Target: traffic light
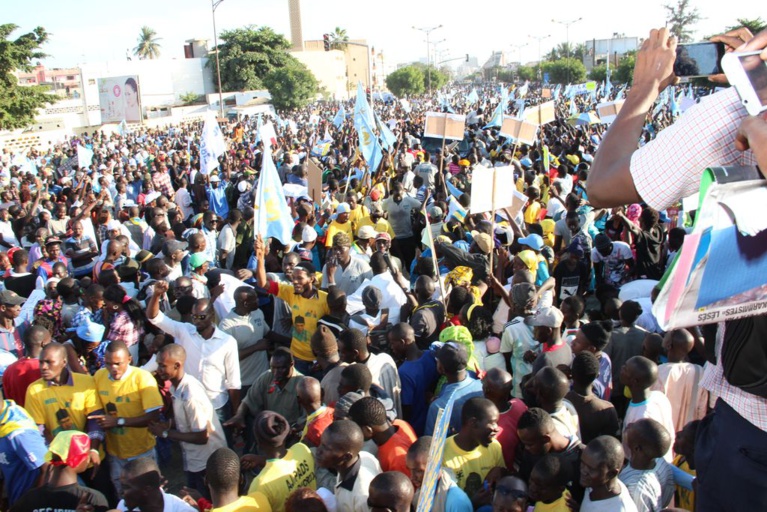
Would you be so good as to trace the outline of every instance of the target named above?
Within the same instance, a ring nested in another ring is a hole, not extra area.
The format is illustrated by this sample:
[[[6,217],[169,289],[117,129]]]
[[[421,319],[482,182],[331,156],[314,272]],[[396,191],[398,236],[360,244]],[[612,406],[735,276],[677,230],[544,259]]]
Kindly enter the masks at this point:
[[[465,62],[467,62],[468,64],[469,60],[469,54],[466,54],[466,58]]]
[[[330,35],[328,34],[324,34],[323,36],[323,40],[324,50],[326,51],[330,51],[331,47],[330,46]]]

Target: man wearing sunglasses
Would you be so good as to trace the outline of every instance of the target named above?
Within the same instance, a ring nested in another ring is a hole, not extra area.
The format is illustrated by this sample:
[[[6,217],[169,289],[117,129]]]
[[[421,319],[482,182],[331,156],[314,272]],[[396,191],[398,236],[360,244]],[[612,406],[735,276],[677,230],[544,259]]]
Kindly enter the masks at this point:
[[[513,476],[507,476],[498,481],[495,487],[495,491],[493,497],[493,512],[523,512],[527,510],[529,497],[527,487],[524,481],[517,477]]]

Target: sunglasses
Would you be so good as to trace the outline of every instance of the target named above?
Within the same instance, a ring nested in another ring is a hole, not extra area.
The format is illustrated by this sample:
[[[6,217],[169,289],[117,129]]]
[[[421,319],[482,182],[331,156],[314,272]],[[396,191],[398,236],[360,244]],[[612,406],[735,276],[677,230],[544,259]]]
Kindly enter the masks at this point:
[[[504,486],[498,486],[494,492],[499,493],[504,496],[511,496],[514,500],[523,499],[528,499],[529,497],[528,493],[524,491],[516,489],[512,489]]]
[[[207,318],[208,316],[208,314],[206,313],[204,314],[196,314],[192,315],[192,318],[195,320],[203,320]]]

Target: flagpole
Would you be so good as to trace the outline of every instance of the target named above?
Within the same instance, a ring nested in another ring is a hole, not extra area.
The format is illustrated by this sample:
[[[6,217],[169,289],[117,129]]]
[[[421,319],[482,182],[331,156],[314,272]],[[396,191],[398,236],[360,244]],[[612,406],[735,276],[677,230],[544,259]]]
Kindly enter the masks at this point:
[[[442,301],[445,306],[447,306],[444,285],[439,270],[438,259],[431,230],[430,223],[425,204],[424,204],[422,209],[426,224],[425,229],[426,229],[429,246],[431,250],[434,270],[439,286]]]
[[[444,112],[444,120],[443,131],[442,146],[440,155],[439,168],[439,173],[446,199],[448,196],[448,192],[445,178],[443,173],[444,163],[444,153],[445,149],[446,137],[448,118],[448,114]]]

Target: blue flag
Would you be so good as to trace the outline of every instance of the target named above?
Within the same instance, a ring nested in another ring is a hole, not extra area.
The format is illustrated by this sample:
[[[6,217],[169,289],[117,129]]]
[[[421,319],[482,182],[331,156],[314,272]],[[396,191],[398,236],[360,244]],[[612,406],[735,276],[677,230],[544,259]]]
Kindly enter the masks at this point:
[[[377,114],[375,116],[382,142],[383,147],[390,151],[394,148],[397,138],[390,129],[388,125],[382,121]]]
[[[340,128],[343,124],[345,120],[345,111],[343,106],[341,106],[334,118],[333,120],[333,124],[334,124],[336,128]]]
[[[508,101],[508,94],[506,89],[502,87],[501,93],[501,97],[500,101],[495,110],[492,118],[484,128],[485,129],[492,127],[501,127],[503,122],[503,117]]]
[[[467,100],[468,104],[472,105],[478,103],[479,99],[478,93],[477,92],[475,87],[470,93],[467,98]]]
[[[270,146],[264,146],[263,161],[254,203],[255,217],[254,227],[255,234],[259,234],[265,239],[270,237],[278,239],[282,244],[288,244],[292,237],[292,232],[294,225],[290,210],[287,204],[281,182],[276,168],[273,161]]]
[[[561,84],[557,84],[557,85],[552,93],[552,96],[555,101],[557,101],[561,93]]]
[[[358,82],[357,95],[354,110],[354,124],[355,128],[359,133],[363,125],[363,123],[370,127],[375,126],[375,121],[372,109],[368,103],[362,84]]]
[[[577,116],[578,112],[575,102],[574,98],[570,99],[569,114],[570,118],[571,117]]]

